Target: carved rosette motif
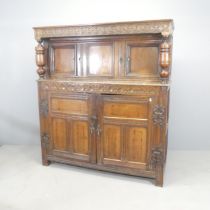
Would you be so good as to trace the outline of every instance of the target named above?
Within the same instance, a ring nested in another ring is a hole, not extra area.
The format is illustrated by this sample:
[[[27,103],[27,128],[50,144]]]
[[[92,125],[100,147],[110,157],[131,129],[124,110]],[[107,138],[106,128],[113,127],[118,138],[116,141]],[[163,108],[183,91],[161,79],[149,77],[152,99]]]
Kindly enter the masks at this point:
[[[98,93],[102,93],[121,94],[136,94],[149,95],[153,95],[157,94],[159,90],[156,86],[147,86],[127,85],[109,84],[105,84],[97,83],[99,84],[87,83],[78,83],[59,81],[54,82],[52,81],[45,81],[41,83],[41,89],[44,90],[68,92],[79,92]]]
[[[154,124],[158,125],[163,126],[165,119],[165,108],[163,106],[159,105],[155,105],[153,111],[152,117],[153,121]]]
[[[49,112],[48,107],[48,103],[47,99],[42,99],[40,102],[39,108],[40,112],[40,115],[44,117],[47,117],[48,115],[48,110]]]
[[[41,137],[41,142],[44,148],[47,149],[49,145],[49,135],[47,133],[43,133]]]
[[[156,169],[158,166],[163,166],[164,162],[163,152],[162,148],[158,147],[154,147],[153,149],[152,147],[151,156],[150,165],[152,169]]]
[[[164,35],[169,35],[173,33],[173,21],[171,20],[159,20],[157,21],[149,21],[131,22],[111,23],[107,24],[95,25],[71,26],[44,27],[36,28],[34,28],[35,32],[35,36],[36,40],[40,41],[43,38],[57,37],[78,36],[83,36],[104,35],[113,35],[134,34],[156,33],[160,33]]]

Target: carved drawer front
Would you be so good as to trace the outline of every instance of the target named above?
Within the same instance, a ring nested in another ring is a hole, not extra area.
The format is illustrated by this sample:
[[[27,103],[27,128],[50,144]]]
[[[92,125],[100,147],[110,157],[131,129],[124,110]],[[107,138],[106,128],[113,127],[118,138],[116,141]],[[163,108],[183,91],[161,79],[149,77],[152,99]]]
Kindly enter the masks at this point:
[[[82,161],[91,162],[95,162],[95,155],[92,136],[90,132],[90,124],[89,122],[92,115],[92,96],[88,94],[70,94],[66,95],[50,94],[50,112],[51,138],[50,150],[53,155]]]
[[[100,141],[98,149],[98,159],[100,164],[109,165],[115,165],[125,167],[132,167],[137,168],[146,169],[149,163],[149,159],[148,155],[150,147],[151,137],[151,111],[152,109],[151,98],[147,97],[127,96],[102,96],[100,100],[100,108],[103,110],[100,114],[100,126],[101,132],[100,137]]]
[[[158,71],[159,48],[157,44],[149,44],[142,42],[140,42],[130,41],[126,42],[126,70],[125,72],[126,76],[132,77],[157,77],[159,76]]]

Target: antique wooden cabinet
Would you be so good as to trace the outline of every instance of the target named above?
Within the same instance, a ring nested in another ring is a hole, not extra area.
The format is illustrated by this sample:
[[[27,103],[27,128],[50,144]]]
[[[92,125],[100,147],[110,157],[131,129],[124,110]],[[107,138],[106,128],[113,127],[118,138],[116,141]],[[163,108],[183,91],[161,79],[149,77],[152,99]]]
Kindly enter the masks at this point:
[[[59,162],[101,170],[151,178],[155,180],[156,185],[163,186],[163,173],[167,149],[168,118],[172,43],[173,20],[157,20],[153,21],[127,22],[90,25],[45,27],[35,27],[35,37],[38,42],[36,49],[36,61],[40,78],[38,82],[40,121],[42,156],[43,164],[47,165],[51,162]]]

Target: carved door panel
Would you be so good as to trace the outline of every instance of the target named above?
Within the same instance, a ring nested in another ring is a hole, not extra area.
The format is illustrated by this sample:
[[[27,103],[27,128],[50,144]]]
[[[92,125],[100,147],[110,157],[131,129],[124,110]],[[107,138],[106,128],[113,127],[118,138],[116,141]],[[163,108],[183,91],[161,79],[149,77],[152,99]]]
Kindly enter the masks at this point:
[[[159,49],[159,44],[157,43],[148,43],[141,41],[126,41],[125,44],[125,57],[126,55],[125,62],[125,76],[128,77],[159,77],[158,69]]]
[[[84,76],[96,77],[113,77],[114,75],[114,42],[112,41],[94,41],[96,42],[91,42],[87,43],[85,47],[86,49],[84,54],[84,58],[85,62],[83,62],[84,66]]]
[[[90,130],[90,118],[94,113],[93,109],[94,97],[88,94],[71,94],[65,95],[51,94],[49,99],[50,103],[49,107],[50,109],[50,123],[51,129],[50,140],[50,150],[53,155],[58,156],[89,162],[96,162],[95,144],[94,146],[95,141]]]
[[[99,110],[99,124],[97,132],[98,138],[97,142],[98,164],[111,165],[127,167],[133,167],[145,169],[149,163],[149,153],[151,145],[152,131],[151,114],[152,106],[152,102],[153,98],[148,97],[107,95],[103,95],[97,99]]]

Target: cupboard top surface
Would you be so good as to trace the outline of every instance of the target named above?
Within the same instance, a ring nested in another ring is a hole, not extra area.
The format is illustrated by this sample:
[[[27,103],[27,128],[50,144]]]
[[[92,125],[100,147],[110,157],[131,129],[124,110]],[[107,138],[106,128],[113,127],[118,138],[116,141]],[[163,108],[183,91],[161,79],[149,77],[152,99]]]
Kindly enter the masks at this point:
[[[165,34],[170,35],[172,35],[174,26],[173,21],[174,20],[168,19],[164,19],[162,20],[157,20],[139,21],[125,22],[121,22],[97,24],[83,25],[61,26],[34,27],[35,37],[36,40],[39,41],[45,38],[61,37],[88,36],[114,35],[140,34],[157,34],[159,33],[163,35]]]

